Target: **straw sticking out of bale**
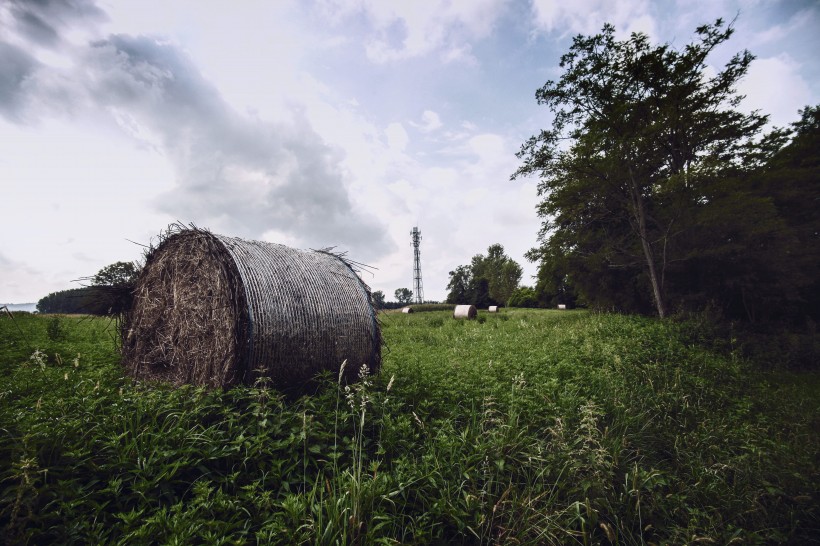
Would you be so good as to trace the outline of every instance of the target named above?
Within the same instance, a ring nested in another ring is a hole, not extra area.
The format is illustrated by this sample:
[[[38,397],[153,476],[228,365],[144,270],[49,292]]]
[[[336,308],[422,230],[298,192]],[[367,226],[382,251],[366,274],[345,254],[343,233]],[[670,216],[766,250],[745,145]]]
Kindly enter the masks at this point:
[[[123,364],[134,378],[219,387],[253,382],[260,377],[270,378],[275,386],[285,388],[299,387],[324,370],[337,374],[343,361],[348,360],[344,376],[353,379],[363,363],[373,372],[379,370],[381,337],[368,288],[343,258],[326,251],[301,251],[277,244],[231,238],[196,229],[177,229],[150,251],[136,285],[133,307],[124,319],[122,333]]]
[[[499,312],[498,311],[498,306],[489,306],[488,311],[488,312],[493,313]]]
[[[475,305],[457,305],[454,310],[453,318],[458,319],[474,319],[477,315],[477,311]]]

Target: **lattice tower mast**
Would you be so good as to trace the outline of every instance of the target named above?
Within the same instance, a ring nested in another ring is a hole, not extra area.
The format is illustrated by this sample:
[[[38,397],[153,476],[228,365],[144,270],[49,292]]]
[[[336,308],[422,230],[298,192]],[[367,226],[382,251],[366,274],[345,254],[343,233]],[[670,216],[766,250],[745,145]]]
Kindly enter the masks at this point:
[[[414,250],[414,265],[413,269],[414,281],[414,293],[416,301],[419,304],[423,303],[423,288],[420,261],[420,253],[421,233],[416,226],[411,230],[412,243]]]

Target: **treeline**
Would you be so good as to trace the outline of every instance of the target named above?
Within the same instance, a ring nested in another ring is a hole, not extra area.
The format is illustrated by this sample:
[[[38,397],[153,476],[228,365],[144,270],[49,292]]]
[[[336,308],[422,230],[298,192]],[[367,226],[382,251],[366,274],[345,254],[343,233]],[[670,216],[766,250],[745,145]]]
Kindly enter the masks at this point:
[[[406,288],[401,288],[396,290],[394,294],[397,301],[386,301],[384,293],[381,290],[373,291],[371,295],[374,307],[379,310],[390,310],[402,308],[412,304],[412,300],[413,292]],[[440,303],[432,300],[425,300],[423,304],[415,304],[416,306],[421,305],[435,305]]]
[[[132,290],[138,274],[138,268],[133,263],[125,262],[117,262],[103,268],[95,275],[86,279],[91,285],[51,293],[38,301],[36,308],[39,313],[64,314],[116,315],[124,312],[130,308],[132,300]]]
[[[36,306],[38,313],[65,314],[88,314],[101,316],[118,314],[128,309],[131,298],[130,290],[124,290],[120,287],[104,286],[89,286],[54,292],[39,300]]]
[[[38,313],[73,314],[82,314],[105,315],[107,310],[106,306],[98,297],[98,293],[95,287],[81,287],[51,293],[39,300],[36,306]]]

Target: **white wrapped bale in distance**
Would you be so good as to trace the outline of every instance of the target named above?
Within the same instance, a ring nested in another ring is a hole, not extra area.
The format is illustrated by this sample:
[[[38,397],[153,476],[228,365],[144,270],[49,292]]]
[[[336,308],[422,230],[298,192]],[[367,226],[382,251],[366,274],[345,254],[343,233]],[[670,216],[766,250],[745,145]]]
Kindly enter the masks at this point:
[[[564,304],[558,304],[557,307],[560,310],[564,310],[566,309],[566,305]]]
[[[488,311],[491,313],[497,313],[498,311],[498,306],[489,306]]]
[[[457,305],[454,310],[453,315],[453,319],[475,319],[477,315],[477,311],[475,305]]]
[[[401,312],[406,314],[413,313],[413,309],[410,307],[408,306],[401,309]]]

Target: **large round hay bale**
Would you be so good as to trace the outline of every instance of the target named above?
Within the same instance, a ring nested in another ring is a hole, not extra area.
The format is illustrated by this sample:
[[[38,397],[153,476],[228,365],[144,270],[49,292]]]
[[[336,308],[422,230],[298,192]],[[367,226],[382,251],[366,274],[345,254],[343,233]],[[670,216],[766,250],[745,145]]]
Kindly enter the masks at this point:
[[[498,306],[492,305],[494,306],[489,306],[488,311],[488,312],[493,313],[497,313],[498,311]]]
[[[414,312],[412,308],[408,306],[401,309],[401,312],[405,314],[413,313]]]
[[[301,386],[324,370],[337,374],[346,359],[345,376],[353,379],[364,363],[372,374],[380,368],[381,337],[369,290],[345,259],[326,251],[303,251],[278,244],[232,238],[197,229],[176,230],[150,251],[136,284],[133,306],[123,319],[122,334],[123,365],[134,378],[217,387],[252,383],[259,378],[269,378],[274,386],[287,389]]]
[[[453,318],[460,319],[462,318],[467,319],[474,319],[477,315],[477,311],[475,305],[457,305],[454,310]]]

